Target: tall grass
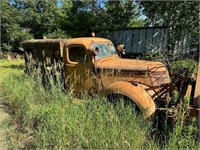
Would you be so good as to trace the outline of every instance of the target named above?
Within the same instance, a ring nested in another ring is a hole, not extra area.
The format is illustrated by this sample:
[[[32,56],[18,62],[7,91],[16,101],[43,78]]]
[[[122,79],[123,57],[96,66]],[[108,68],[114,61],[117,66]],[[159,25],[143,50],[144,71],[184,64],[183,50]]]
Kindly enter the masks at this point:
[[[115,106],[107,102],[106,98],[95,95],[90,97],[83,92],[81,98],[84,103],[73,103],[75,92],[74,94],[73,88],[67,92],[63,90],[63,81],[59,84],[55,84],[55,76],[47,74],[49,86],[44,86],[44,76],[40,74],[40,70],[35,68],[35,72],[31,75],[14,73],[5,78],[2,85],[3,89],[1,93],[3,96],[3,102],[7,104],[9,112],[12,114],[13,118],[12,123],[17,124],[16,133],[10,137],[10,148],[58,149],[70,149],[74,148],[83,149],[190,149],[199,148],[196,141],[196,136],[197,130],[196,125],[196,121],[192,119],[188,119],[188,99],[187,99],[173,108],[173,112],[175,112],[175,121],[170,124],[167,120],[168,116],[163,119],[163,130],[158,133],[158,126],[153,128],[152,122],[134,114],[131,107],[126,105],[126,107],[122,101]],[[163,132],[167,135],[161,143],[159,139]],[[175,95],[171,100],[176,101],[178,96]],[[45,73],[49,73],[47,69]],[[17,141],[12,138],[18,139]]]
[[[73,103],[73,92],[66,93],[60,88],[53,84],[49,90],[45,89],[42,84],[42,80],[29,76],[25,74],[20,76],[19,75],[11,74],[6,80],[3,85],[4,87],[4,102],[8,104],[10,112],[14,117],[14,121],[19,124],[18,131],[22,131],[25,132],[27,141],[18,146],[17,148],[29,148],[48,149],[54,148],[58,149],[73,148],[84,148],[95,149],[99,148],[104,149],[136,149],[157,148],[153,140],[149,139],[148,133],[151,123],[142,119],[142,117],[136,116],[133,112],[131,107],[125,107],[123,103],[121,103],[114,107],[114,106],[107,102],[105,98],[96,96],[90,97],[85,94],[82,95],[82,99],[86,102],[81,104]],[[12,143],[12,148],[16,148],[16,143]]]
[[[198,143],[197,140],[198,129],[197,128],[197,118],[192,118],[190,115],[190,106],[189,108],[190,98],[188,97],[183,97],[185,98],[180,97],[180,93],[176,91],[175,90],[172,97],[168,97],[168,104],[167,104],[162,108],[160,108],[160,110],[156,112],[157,117],[156,115],[154,122],[155,122],[154,127],[155,131],[152,135],[157,143],[159,143],[159,145],[161,149],[198,149],[200,148]]]

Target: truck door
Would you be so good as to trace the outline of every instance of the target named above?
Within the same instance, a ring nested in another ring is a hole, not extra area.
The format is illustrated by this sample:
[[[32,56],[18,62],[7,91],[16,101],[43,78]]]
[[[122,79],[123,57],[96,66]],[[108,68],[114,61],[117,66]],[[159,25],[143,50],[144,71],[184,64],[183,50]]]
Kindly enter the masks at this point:
[[[75,88],[76,92],[80,92],[82,90],[90,90],[88,89],[92,88],[92,77],[93,67],[92,60],[88,54],[87,55],[86,50],[84,46],[80,45],[70,45],[65,51],[65,55],[66,55],[64,60],[65,66],[64,70],[65,74],[65,87],[68,88],[71,86],[72,86]]]

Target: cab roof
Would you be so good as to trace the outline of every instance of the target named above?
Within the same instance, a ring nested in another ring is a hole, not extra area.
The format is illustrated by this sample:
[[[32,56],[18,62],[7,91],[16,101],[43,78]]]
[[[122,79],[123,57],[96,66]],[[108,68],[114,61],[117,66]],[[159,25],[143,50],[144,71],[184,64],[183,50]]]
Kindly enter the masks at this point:
[[[79,37],[81,38],[76,38],[68,39],[65,44],[65,46],[71,45],[74,44],[74,45],[79,44],[84,45],[86,49],[89,49],[90,44],[95,43],[107,43],[111,44],[112,42],[109,40],[104,38],[92,37]]]

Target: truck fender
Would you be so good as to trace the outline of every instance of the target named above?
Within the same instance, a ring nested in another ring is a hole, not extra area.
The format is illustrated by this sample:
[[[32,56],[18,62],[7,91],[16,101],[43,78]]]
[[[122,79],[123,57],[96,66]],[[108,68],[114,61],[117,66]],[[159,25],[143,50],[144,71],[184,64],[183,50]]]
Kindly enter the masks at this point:
[[[156,109],[155,104],[153,100],[150,95],[146,92],[142,86],[136,85],[136,86],[131,84],[131,83],[124,81],[116,81],[110,85],[106,87],[105,86],[105,91],[104,95],[115,94],[120,94],[126,96],[132,100],[140,109],[143,113],[144,117],[146,118],[150,116],[154,113]]]

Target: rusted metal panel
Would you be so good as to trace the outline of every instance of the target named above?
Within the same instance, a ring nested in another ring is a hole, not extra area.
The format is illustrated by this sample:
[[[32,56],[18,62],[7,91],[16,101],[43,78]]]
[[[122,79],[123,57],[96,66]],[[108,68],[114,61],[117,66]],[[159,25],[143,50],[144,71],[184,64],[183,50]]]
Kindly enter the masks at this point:
[[[113,93],[113,92],[116,93],[124,95],[128,97],[134,102],[135,102],[140,109],[144,112],[144,117],[146,118],[153,114],[154,113],[156,109],[155,104],[150,95],[146,92],[142,86],[138,85],[139,86],[134,86],[131,84],[127,82],[122,81],[118,81],[111,84],[105,88],[105,92],[108,92],[104,95],[107,95]]]
[[[62,39],[35,39],[31,40],[27,40],[23,42],[23,47],[25,52],[30,54],[31,53],[34,59],[38,60],[39,61],[46,61],[46,58],[48,58],[52,60],[53,62],[53,59],[57,59],[57,60],[62,58],[64,44],[64,40]],[[25,57],[27,57],[26,54]]]
[[[128,80],[132,79],[132,81],[135,81],[151,87],[160,85],[170,83],[169,75],[165,65],[159,62],[147,61],[141,60],[121,59],[118,57],[116,57],[112,56],[114,57],[105,58],[97,62],[97,67],[101,69],[107,69],[109,72],[109,69],[115,70],[119,70],[121,75],[126,74],[127,74],[126,78]],[[149,79],[151,79],[151,82],[149,82]],[[129,76],[127,73],[128,70],[129,74]],[[137,74],[135,73],[139,73],[139,75]],[[161,80],[162,78],[162,82]]]
[[[153,35],[153,30],[151,29],[147,29],[146,33],[147,35],[146,39],[148,39],[148,42],[147,40],[146,45],[147,51],[151,51],[152,49],[153,37],[152,39]]]
[[[161,48],[157,46],[161,45],[165,48],[167,40],[164,40],[164,35],[165,37],[167,33],[167,29],[166,28],[158,27],[152,27],[145,28],[145,27],[143,28],[136,28],[126,29],[116,30],[112,35],[111,37],[110,35],[105,37],[108,38],[112,41],[113,41],[115,45],[121,44],[125,44],[127,53],[141,53],[151,51],[156,46],[157,49]]]
[[[131,43],[132,39],[132,37],[131,39],[133,32],[134,31],[129,31],[131,32],[127,32],[127,36],[125,45],[127,48],[127,53],[129,53],[128,48],[130,51],[130,49],[132,42]]]
[[[144,48],[144,43],[146,42],[145,39],[145,30],[140,30],[139,35],[138,48],[140,53],[142,53],[146,51]]]
[[[60,45],[63,45],[64,41],[63,39],[34,39],[32,40],[28,40],[23,42],[23,47],[26,48],[28,47],[29,48],[41,49],[50,48],[50,47],[52,48],[56,47],[57,49],[58,45],[60,48]]]
[[[91,44],[94,43],[108,43],[112,44],[113,43],[109,40],[104,38],[91,37],[91,38],[86,37],[84,38],[74,38],[70,39],[65,42],[65,46],[76,44],[78,44],[83,45],[86,49],[91,50],[90,47]]]
[[[143,27],[139,28],[135,28],[125,29],[116,30],[113,34],[105,36],[102,36],[109,39],[114,42],[115,45],[122,44],[126,44],[126,49],[127,53],[140,53],[152,51],[167,52],[168,32],[168,28],[164,27]],[[192,38],[190,33],[186,32],[184,36],[178,41],[177,39],[175,42],[175,48],[174,53],[184,54],[188,53],[195,52],[198,50],[198,46],[194,49],[195,48],[190,48],[192,43]]]
[[[133,41],[132,46],[131,44],[130,48],[127,48],[127,51],[129,51],[129,53],[133,53],[131,52],[135,53],[139,52],[138,47],[139,37],[138,39],[139,35],[139,30],[133,30],[133,36],[132,34]]]
[[[23,42],[23,45],[24,49],[29,48],[40,50],[45,49],[51,49],[60,48],[64,46],[64,40],[62,39],[35,39],[33,40],[28,40]]]

